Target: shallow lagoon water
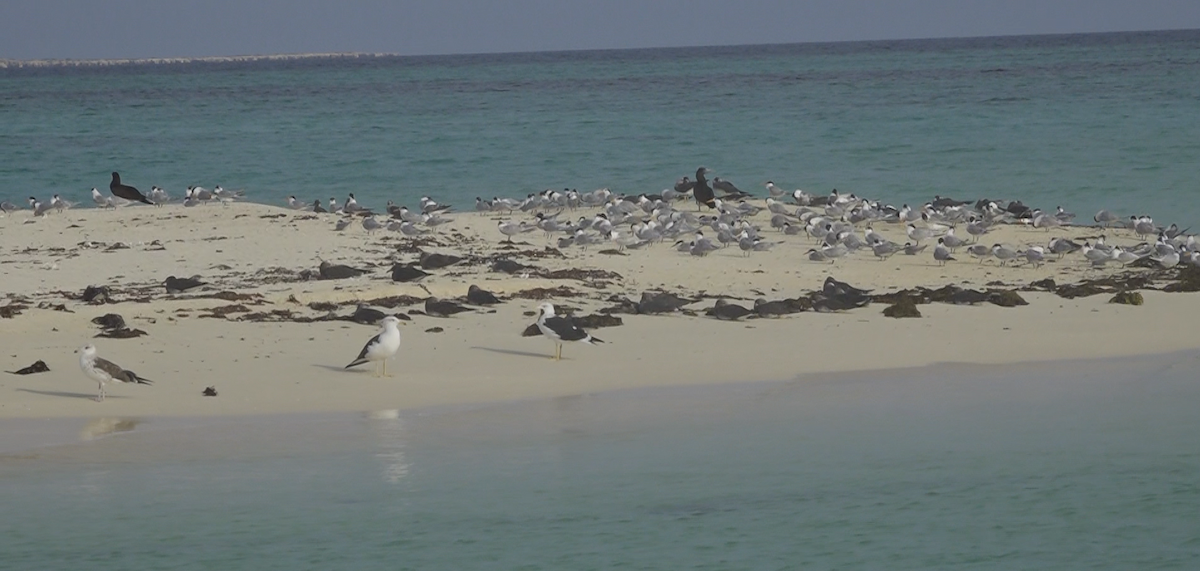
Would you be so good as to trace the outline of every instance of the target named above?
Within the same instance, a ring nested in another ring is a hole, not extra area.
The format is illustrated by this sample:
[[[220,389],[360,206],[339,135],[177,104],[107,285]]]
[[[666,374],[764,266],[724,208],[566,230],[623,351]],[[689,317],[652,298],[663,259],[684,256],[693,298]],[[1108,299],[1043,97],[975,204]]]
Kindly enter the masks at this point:
[[[117,426],[126,431],[84,442],[29,449],[0,457],[0,497],[8,515],[0,524],[0,563],[13,568],[126,568],[575,569],[603,568],[1188,569],[1200,564],[1200,528],[1194,523],[1200,496],[1199,354],[1186,353],[1158,357],[997,367],[946,365],[914,370],[818,376],[785,383],[760,383],[701,388],[648,389],[442,410],[241,418],[72,421],[91,430]]]

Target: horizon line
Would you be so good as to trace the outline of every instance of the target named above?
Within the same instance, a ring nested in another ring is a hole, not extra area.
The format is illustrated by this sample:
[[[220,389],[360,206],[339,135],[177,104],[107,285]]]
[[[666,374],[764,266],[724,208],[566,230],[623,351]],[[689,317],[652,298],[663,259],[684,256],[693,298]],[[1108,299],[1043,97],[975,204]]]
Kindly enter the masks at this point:
[[[0,58],[0,69],[34,67],[88,67],[134,65],[156,65],[191,63],[249,62],[277,60],[375,58],[396,57],[422,57],[491,56],[545,53],[619,52],[628,51],[712,48],[731,48],[765,46],[843,44],[863,44],[881,42],[917,42],[933,40],[974,40],[1031,37],[1081,36],[1199,31],[1200,28],[1169,28],[1163,29],[1124,30],[1020,34],[885,38],[870,39],[729,44],[709,44],[604,48],[588,48],[545,50],[528,50],[485,52],[460,52],[409,54],[394,52],[371,52],[347,51],[191,56],[162,56],[115,58],[42,58],[30,59]]]

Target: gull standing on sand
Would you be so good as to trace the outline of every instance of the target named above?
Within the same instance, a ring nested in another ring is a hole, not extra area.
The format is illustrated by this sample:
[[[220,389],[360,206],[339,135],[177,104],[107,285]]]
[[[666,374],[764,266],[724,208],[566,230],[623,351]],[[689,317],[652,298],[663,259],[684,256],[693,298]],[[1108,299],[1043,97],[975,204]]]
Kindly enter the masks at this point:
[[[539,305],[540,314],[536,325],[543,335],[555,342],[556,346],[555,360],[561,360],[563,341],[574,341],[592,344],[604,343],[604,341],[593,337],[585,331],[574,324],[570,317],[556,316],[554,306],[549,302]]]
[[[401,337],[398,329],[399,319],[394,316],[387,316],[382,321],[382,330],[366,343],[356,359],[344,367],[346,369],[370,362],[379,362],[382,368],[381,372],[377,369],[376,376],[386,376],[386,361],[394,356],[400,347]]]
[[[80,356],[80,367],[87,376],[97,382],[99,386],[99,392],[96,398],[97,402],[103,401],[106,395],[105,385],[110,382],[151,385],[153,381],[140,377],[135,373],[97,356],[97,351],[94,345],[88,344],[76,351]]]

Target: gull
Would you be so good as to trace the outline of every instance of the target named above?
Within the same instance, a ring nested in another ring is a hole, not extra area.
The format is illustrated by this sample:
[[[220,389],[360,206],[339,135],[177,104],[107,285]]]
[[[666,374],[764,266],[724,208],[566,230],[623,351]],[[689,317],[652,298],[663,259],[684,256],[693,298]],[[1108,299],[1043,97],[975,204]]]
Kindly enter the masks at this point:
[[[107,360],[97,356],[97,351],[94,345],[88,344],[76,351],[80,356],[80,366],[85,375],[98,383],[99,391],[96,401],[103,401],[106,395],[105,385],[110,382],[151,385],[152,381],[146,379]]]
[[[424,308],[426,314],[433,317],[448,318],[458,313],[472,311],[471,308],[461,305],[451,301],[441,300],[435,297],[430,297],[425,300]]]
[[[576,325],[570,317],[562,316],[556,316],[553,304],[547,302],[539,306],[539,317],[536,325],[543,335],[555,342],[556,346],[555,360],[560,360],[564,341],[573,341],[591,344],[603,343],[605,342],[592,336]]]
[[[736,321],[741,318],[755,313],[754,311],[740,305],[730,303],[722,297],[715,302],[713,307],[706,311],[706,315],[714,317],[719,320]]]
[[[343,368],[348,369],[369,362],[379,362],[382,370],[377,369],[376,376],[386,376],[386,366],[387,360],[394,356],[400,347],[401,337],[398,327],[400,320],[394,316],[387,316],[382,321],[382,328],[380,332],[369,340],[364,346],[356,359]]]
[[[199,279],[199,276],[194,276],[187,278],[177,278],[173,275],[167,277],[162,284],[166,289],[167,293],[171,294],[178,293],[191,289],[202,286],[207,284]]]
[[[492,292],[483,289],[476,285],[470,285],[466,297],[469,302],[478,305],[493,305],[501,302]]]
[[[955,261],[945,243],[944,238],[939,238],[933,252],[933,257],[941,266],[945,265],[947,261]]]
[[[497,222],[497,228],[502,234],[508,237],[506,241],[512,243],[512,237],[521,234],[531,232],[537,230],[537,226],[529,225],[523,220],[518,224],[508,221],[501,220]]]

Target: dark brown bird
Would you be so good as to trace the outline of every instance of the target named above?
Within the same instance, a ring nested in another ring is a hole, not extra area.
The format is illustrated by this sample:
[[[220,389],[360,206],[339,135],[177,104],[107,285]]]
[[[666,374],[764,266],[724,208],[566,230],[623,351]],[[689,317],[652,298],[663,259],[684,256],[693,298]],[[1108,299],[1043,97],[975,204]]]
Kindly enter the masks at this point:
[[[431,274],[418,268],[413,264],[396,264],[392,267],[391,276],[393,281],[405,283],[418,281]]]
[[[345,265],[338,265],[332,264],[326,261],[322,261],[319,267],[319,272],[321,279],[341,279],[355,277],[368,272]]]
[[[471,285],[468,290],[467,297],[468,302],[478,305],[491,305],[500,303],[500,300],[491,292],[483,289],[475,285]]]
[[[112,179],[110,183],[110,192],[115,196],[130,201],[141,202],[147,204],[154,205],[154,203],[148,200],[139,190],[134,187],[127,185],[121,183],[120,176],[117,172],[112,172]]]
[[[702,166],[696,170],[696,178],[693,185],[693,195],[698,205],[698,210],[700,205],[708,206],[710,209],[716,207],[714,199],[714,192],[712,188],[708,183],[704,175],[710,170]]]
[[[201,286],[206,285],[206,283],[201,281],[198,276],[194,276],[187,278],[177,278],[174,276],[169,276],[162,284],[166,289],[167,293],[178,293]]]
[[[429,316],[446,318],[461,312],[471,311],[471,308],[466,307],[453,302],[440,300],[434,296],[425,300],[425,313]]]

